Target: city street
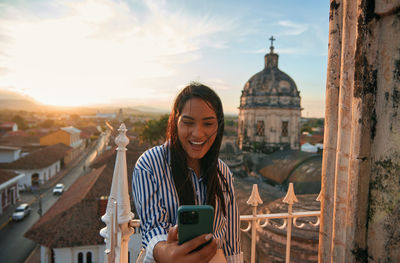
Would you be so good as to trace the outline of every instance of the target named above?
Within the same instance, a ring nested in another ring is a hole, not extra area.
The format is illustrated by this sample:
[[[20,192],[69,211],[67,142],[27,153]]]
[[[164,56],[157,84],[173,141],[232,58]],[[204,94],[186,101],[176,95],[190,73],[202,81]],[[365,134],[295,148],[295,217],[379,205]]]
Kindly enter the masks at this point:
[[[53,187],[49,187],[48,189],[41,190],[36,193],[21,193],[21,201],[29,203],[34,202],[30,205],[32,210],[29,216],[18,222],[10,221],[5,227],[0,230],[0,262],[19,263],[23,263],[34,248],[36,243],[24,237],[24,233],[32,227],[39,218],[39,201],[41,196],[42,209],[43,214],[58,200],[59,196],[53,195],[52,191]],[[102,152],[107,144],[107,141],[109,137],[107,134],[103,134],[99,139],[94,147],[87,152],[83,158],[68,172],[57,182],[65,185],[65,192],[73,184],[78,177],[88,172],[87,168],[97,155]]]

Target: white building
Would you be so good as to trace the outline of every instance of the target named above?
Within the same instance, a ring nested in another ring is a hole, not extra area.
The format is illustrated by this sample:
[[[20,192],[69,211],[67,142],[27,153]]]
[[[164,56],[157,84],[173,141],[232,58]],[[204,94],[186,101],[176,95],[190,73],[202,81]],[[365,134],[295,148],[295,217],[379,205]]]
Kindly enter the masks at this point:
[[[309,152],[314,153],[318,152],[318,147],[315,146],[309,143],[303,143],[305,144],[301,145],[301,151],[305,152]]]
[[[44,183],[52,178],[60,171],[63,164],[64,160],[68,153],[71,148],[62,144],[55,144],[57,145],[48,146],[23,157],[22,157],[15,161],[10,163],[4,163],[0,164],[0,168],[13,171],[25,175],[18,183],[20,189],[24,189],[37,186]]]
[[[8,171],[0,169],[0,215],[8,208],[16,204],[19,198],[19,189],[18,185],[19,181],[23,180],[25,176],[24,174],[20,174],[10,171]]]
[[[18,125],[14,122],[2,122],[4,123],[0,123],[0,133],[4,133],[12,131],[17,131],[18,129]]]
[[[21,156],[21,148],[17,147],[7,146],[0,145],[0,163],[9,163],[14,161],[20,158]]]

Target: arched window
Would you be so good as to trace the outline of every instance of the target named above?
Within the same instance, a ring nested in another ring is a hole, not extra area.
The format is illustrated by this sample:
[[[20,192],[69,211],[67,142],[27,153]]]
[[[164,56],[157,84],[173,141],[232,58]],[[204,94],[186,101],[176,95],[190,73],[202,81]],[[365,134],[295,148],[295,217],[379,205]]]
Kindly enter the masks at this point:
[[[282,125],[281,134],[282,137],[288,137],[288,121],[282,121]]]
[[[32,186],[38,186],[39,184],[39,175],[38,173],[34,173],[31,178],[32,184]]]
[[[92,263],[92,252],[87,252],[86,255],[86,263]]]
[[[264,136],[265,127],[264,125],[264,121],[259,120],[258,122],[257,120],[256,127],[256,136]]]
[[[80,252],[78,254],[78,263],[83,263],[83,254],[84,253]]]

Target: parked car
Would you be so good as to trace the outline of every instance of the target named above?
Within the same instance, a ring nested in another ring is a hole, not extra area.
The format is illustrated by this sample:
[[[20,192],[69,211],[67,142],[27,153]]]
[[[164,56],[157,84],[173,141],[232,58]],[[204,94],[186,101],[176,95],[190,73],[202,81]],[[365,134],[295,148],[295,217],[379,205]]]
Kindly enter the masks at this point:
[[[62,194],[64,192],[64,188],[65,188],[64,184],[57,184],[53,189],[53,194],[58,195]]]
[[[30,206],[26,203],[23,203],[18,206],[15,211],[12,215],[12,219],[15,221],[19,221],[23,219],[30,214],[31,210]]]

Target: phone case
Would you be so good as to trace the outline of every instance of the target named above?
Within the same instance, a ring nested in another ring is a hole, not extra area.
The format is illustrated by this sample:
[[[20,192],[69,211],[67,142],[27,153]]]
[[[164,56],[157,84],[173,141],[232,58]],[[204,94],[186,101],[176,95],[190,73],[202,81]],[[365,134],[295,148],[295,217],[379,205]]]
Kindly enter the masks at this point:
[[[214,211],[213,207],[208,205],[186,205],[178,207],[178,233],[179,245],[194,238],[200,235],[208,233],[213,233],[213,229]]]

